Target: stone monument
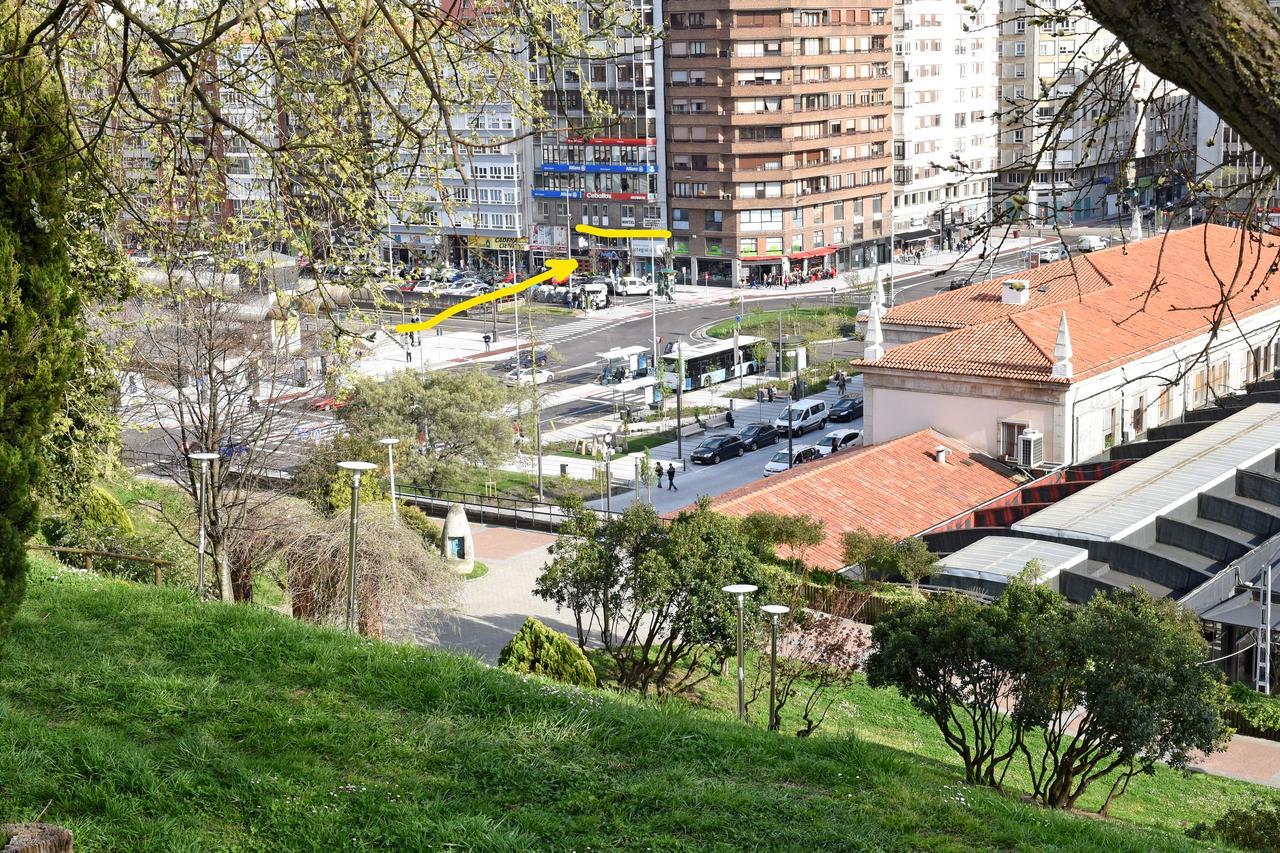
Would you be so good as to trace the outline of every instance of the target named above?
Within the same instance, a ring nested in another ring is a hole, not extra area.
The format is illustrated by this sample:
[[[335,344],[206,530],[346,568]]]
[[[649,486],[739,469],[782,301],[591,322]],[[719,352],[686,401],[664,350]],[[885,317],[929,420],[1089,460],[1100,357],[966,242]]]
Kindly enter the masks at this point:
[[[461,504],[454,503],[450,507],[443,524],[441,535],[441,549],[445,560],[461,574],[468,574],[473,570],[475,559],[472,532],[464,509]]]

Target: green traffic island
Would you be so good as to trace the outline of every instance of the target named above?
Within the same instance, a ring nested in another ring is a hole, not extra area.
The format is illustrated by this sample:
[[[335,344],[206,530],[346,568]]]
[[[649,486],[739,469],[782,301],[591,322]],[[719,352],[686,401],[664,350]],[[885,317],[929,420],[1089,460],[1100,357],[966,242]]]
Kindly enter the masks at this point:
[[[478,560],[474,560],[472,569],[468,572],[461,575],[462,581],[471,581],[480,579],[489,573],[489,567],[484,563]]]
[[[739,329],[741,334],[759,336],[771,341],[777,337],[779,316],[781,316],[784,335],[805,337],[812,339],[847,338],[857,334],[856,321],[860,308],[852,305],[829,305],[766,311],[750,311],[743,315]],[[723,339],[732,337],[736,323],[732,318],[714,324],[706,329],[707,336]]]

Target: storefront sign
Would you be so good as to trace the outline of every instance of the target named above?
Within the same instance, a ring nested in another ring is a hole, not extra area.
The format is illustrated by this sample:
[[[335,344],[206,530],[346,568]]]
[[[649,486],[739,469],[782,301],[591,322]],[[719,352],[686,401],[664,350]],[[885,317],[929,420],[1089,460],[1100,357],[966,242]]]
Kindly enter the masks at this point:
[[[645,201],[650,200],[649,194],[637,193],[586,192],[578,190],[533,189],[532,196],[536,198],[579,199],[615,200],[624,201]]]
[[[656,138],[592,138],[588,139],[582,138],[571,137],[564,140],[568,144],[586,144],[623,146],[627,145],[646,146],[651,147],[656,146],[657,142]]]
[[[489,237],[473,236],[467,238],[467,245],[471,248],[483,248],[514,251],[524,251],[527,245],[525,241],[519,238],[505,237]]]
[[[558,173],[611,173],[634,174],[656,174],[658,170],[655,164],[573,163],[543,163],[538,167],[538,171]]]

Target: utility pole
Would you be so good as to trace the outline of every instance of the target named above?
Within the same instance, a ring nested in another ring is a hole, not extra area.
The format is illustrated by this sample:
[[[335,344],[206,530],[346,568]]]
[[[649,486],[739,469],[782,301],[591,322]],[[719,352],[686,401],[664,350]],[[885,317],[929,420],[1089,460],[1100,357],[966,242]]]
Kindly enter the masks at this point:
[[[685,364],[683,352],[683,341],[677,345],[677,386],[676,390],[677,416],[676,430],[677,434],[677,451],[678,455],[683,467],[682,420],[682,402],[683,386],[685,379]]]
[[[540,405],[537,375],[537,355],[535,331],[532,312],[530,310],[527,314],[530,328],[530,346],[533,408],[535,439],[535,451],[537,455],[536,476],[539,502],[545,501],[543,478],[543,452],[540,421]],[[518,349],[517,350],[517,370],[519,370]]]

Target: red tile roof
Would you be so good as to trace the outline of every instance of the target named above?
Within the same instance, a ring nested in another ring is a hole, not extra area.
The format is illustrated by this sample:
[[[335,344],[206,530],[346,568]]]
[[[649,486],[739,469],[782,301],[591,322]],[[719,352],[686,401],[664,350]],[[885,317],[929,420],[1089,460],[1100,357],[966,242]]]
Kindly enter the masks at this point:
[[[1066,384],[1100,373],[1172,344],[1207,333],[1216,326],[1280,304],[1280,282],[1273,271],[1280,256],[1280,240],[1207,224],[1038,268],[1031,277],[1033,282],[1047,276],[1071,276],[1072,264],[1088,290],[1071,298],[1036,303],[1035,297],[1017,312],[999,313],[950,331],[896,347],[875,363],[855,362],[865,370],[889,369],[1025,379]],[[1071,380],[1051,377],[1052,358],[1060,317],[1065,311],[1072,342],[1074,375]],[[925,303],[955,295],[951,293],[919,301]],[[917,309],[915,316],[926,316],[935,309]]]
[[[805,558],[810,564],[834,571],[843,567],[842,534],[859,529],[900,539],[911,536],[1017,487],[1012,472],[962,442],[929,428],[888,442],[840,453],[722,494],[712,502],[713,509],[738,518],[760,510],[784,514],[806,514],[826,522],[825,542],[807,551]],[[941,445],[951,449],[945,464],[935,461],[935,448]]]
[[[882,324],[948,329],[956,329],[979,324],[1015,314],[1075,299],[1081,295],[1112,286],[1087,261],[1087,256],[1076,256],[1071,259],[980,282],[952,291],[945,291],[934,296],[896,305],[885,314]],[[1025,305],[1006,304],[1002,300],[1003,282],[1009,279],[1022,279],[1030,281],[1030,297]]]

